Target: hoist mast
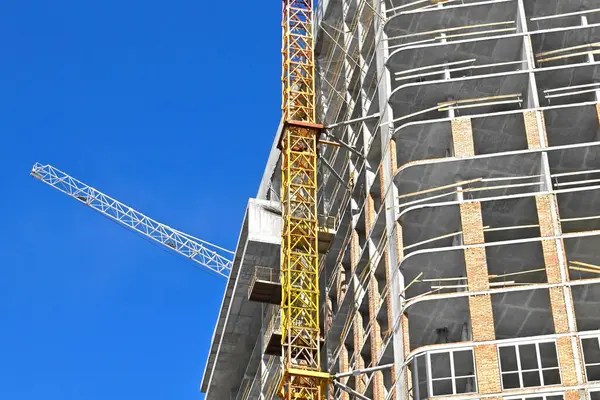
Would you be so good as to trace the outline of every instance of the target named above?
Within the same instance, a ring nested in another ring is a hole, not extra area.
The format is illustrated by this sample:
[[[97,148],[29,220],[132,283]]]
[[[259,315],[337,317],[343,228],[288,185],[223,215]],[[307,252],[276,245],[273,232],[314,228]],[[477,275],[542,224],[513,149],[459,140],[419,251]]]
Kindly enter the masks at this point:
[[[32,167],[31,176],[41,181],[88,206],[98,212],[118,223],[160,244],[202,266],[207,268],[224,277],[228,277],[232,266],[231,258],[234,253],[213,244],[176,230],[149,217],[74,178],[50,165],[44,165],[37,163]]]
[[[280,145],[282,154],[282,214],[283,220],[281,253],[282,315],[282,359],[283,375],[280,387],[280,395],[284,400],[301,399],[320,400],[324,398],[325,386],[329,378],[328,374],[321,372],[320,353],[318,231],[317,204],[317,145],[323,126],[316,124],[315,95],[315,76],[313,22],[314,10],[313,0],[283,0],[283,71],[282,75],[283,91],[282,107],[284,124]]]

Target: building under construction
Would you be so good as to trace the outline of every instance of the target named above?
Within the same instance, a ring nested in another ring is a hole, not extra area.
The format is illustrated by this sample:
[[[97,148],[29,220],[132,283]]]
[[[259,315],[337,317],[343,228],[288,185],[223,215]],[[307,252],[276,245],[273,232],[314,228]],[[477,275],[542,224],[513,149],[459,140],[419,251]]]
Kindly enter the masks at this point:
[[[321,370],[339,378],[327,388],[327,399],[423,399],[436,397],[468,399],[600,399],[600,63],[600,0],[321,0],[317,7],[314,26],[316,65],[317,121],[325,126],[319,142],[318,190]],[[257,197],[249,200],[201,386],[209,400],[273,399],[282,378],[280,253],[282,235],[280,138],[286,127],[283,123],[275,138]]]

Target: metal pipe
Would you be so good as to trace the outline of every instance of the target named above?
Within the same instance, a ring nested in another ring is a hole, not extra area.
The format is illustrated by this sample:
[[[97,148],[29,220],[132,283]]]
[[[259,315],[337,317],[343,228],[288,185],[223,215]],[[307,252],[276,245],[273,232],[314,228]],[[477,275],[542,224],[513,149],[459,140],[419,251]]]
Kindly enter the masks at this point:
[[[380,117],[380,113],[376,113],[371,115],[354,119],[349,120],[341,122],[326,126],[326,129],[331,129],[336,128],[336,127],[350,124],[376,118]]]
[[[341,373],[334,375],[334,378],[337,379],[351,376],[355,376],[366,373],[380,371],[380,370],[392,368],[395,364],[387,364],[385,365],[372,367],[364,369]]]
[[[372,400],[367,397],[359,393],[347,386],[339,382],[333,380],[333,384],[337,387],[353,395],[357,398],[361,400]]]
[[[348,190],[351,190],[351,188],[348,184],[338,173],[327,161],[325,158],[321,157],[320,158],[323,163],[334,175]]]
[[[328,135],[327,138],[329,138],[340,144],[343,147],[349,151],[360,157],[361,159],[365,159],[365,156],[353,147],[346,143],[342,140],[332,135]]]

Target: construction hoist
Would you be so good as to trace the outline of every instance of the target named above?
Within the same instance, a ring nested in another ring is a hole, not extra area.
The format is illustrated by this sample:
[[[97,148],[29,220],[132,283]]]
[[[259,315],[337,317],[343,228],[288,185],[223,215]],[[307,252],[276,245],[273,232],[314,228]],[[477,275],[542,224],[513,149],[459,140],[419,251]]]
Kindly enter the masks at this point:
[[[280,140],[282,181],[281,196],[282,208],[281,279],[282,291],[281,314],[282,327],[282,363],[283,373],[278,394],[285,400],[302,399],[320,400],[325,398],[325,388],[330,376],[321,371],[320,355],[319,292],[318,231],[317,204],[317,145],[323,126],[316,123],[315,110],[315,80],[313,18],[313,0],[283,0],[283,35],[282,106],[284,126]]]

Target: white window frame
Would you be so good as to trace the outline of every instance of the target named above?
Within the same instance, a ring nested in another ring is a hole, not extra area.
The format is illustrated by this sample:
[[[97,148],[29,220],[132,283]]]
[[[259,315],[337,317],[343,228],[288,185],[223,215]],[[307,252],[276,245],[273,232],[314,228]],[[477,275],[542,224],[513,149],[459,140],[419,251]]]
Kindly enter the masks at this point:
[[[477,393],[477,382],[474,353],[474,349],[470,347],[466,348],[458,348],[432,351],[426,352],[427,379],[427,383],[429,395],[430,398],[461,394],[473,393]],[[455,376],[454,353],[464,352],[465,351],[470,351],[472,356],[473,375]],[[431,364],[431,356],[436,354],[448,354],[450,361],[450,376],[439,378],[433,378]],[[434,381],[443,381],[446,380],[452,380],[452,394],[434,395],[433,386]],[[456,386],[456,379],[473,378],[474,383],[473,392],[457,393]]]
[[[600,388],[597,387],[593,387],[588,389],[587,398],[591,400],[591,397],[592,393],[596,393],[600,392]]]
[[[587,334],[585,335],[581,335],[579,339],[581,348],[581,353],[583,357],[583,361],[586,380],[586,382],[599,382],[600,380],[598,380],[590,381],[588,377],[588,373],[587,369],[589,365],[589,367],[596,366],[600,366],[600,362],[596,363],[587,363],[585,357],[586,357],[584,351],[583,344],[583,340],[596,339],[600,347],[600,335],[598,334]],[[590,390],[590,393],[600,391],[600,389],[596,390]]]
[[[516,400],[533,398],[537,398],[541,397],[543,400],[547,400],[548,397],[555,396],[562,396],[563,400],[564,400],[564,392],[553,392],[551,393],[542,393],[528,394],[518,395],[507,397],[503,397],[503,400]]]
[[[498,345],[498,358],[500,366],[501,382],[503,390],[511,390],[504,387],[504,380],[503,378],[504,374],[517,374],[519,379],[519,388],[522,389],[533,387],[539,387],[537,386],[529,386],[527,387],[523,386],[523,373],[534,372],[538,372],[540,380],[540,387],[545,386],[558,386],[562,384],[562,372],[560,366],[560,361],[558,358],[558,351],[555,340],[543,340],[539,341],[531,341],[515,342],[503,345]],[[535,345],[538,368],[523,370],[521,364],[519,347],[524,345]],[[539,344],[552,343],[555,347],[557,358],[557,367],[543,367],[541,361],[540,349]],[[500,351],[503,348],[508,348],[513,347],[515,351],[517,366],[517,370],[506,371],[503,369]],[[557,384],[547,384],[544,382],[543,371],[558,370],[560,382]]]

